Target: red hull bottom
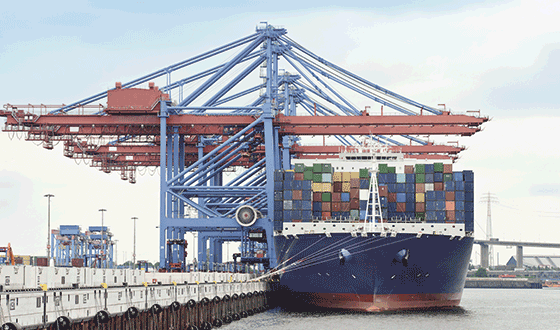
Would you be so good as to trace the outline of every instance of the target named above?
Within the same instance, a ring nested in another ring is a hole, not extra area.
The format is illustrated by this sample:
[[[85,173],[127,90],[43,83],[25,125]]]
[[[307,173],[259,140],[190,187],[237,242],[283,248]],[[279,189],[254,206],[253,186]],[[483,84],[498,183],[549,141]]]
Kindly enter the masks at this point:
[[[306,302],[312,305],[325,308],[344,309],[373,312],[414,309],[422,309],[437,308],[454,307],[459,305],[461,299],[462,293],[450,293],[428,294],[423,293],[415,294],[394,294],[376,295],[354,294],[314,293],[306,293],[307,297]]]

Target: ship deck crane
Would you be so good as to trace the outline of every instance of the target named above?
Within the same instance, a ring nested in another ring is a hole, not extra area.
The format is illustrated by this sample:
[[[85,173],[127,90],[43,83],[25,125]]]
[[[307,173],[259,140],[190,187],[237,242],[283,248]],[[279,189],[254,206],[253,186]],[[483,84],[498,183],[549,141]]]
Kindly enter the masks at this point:
[[[7,247],[0,247],[0,253],[4,253],[4,257],[0,255],[0,264],[15,265],[15,259],[12,248],[10,243],[8,243]]]
[[[120,171],[122,178],[135,183],[137,168],[160,167],[160,268],[184,260],[184,249],[166,242],[183,239],[186,232],[227,233],[229,239],[248,243],[249,230],[263,229],[269,243],[273,241],[274,231],[282,231],[282,222],[274,219],[273,179],[275,170],[290,169],[292,159],[325,158],[336,154],[340,149],[359,145],[361,136],[369,136],[396,151],[404,152],[407,157],[454,160],[464,147],[456,145],[439,145],[420,137],[438,135],[470,136],[480,131],[487,117],[457,114],[422,104],[373,83],[315,54],[287,36],[287,31],[262,22],[253,34],[125,83],[118,83],[111,89],[44,113],[50,107],[5,105],[0,115],[6,118],[5,133],[24,133],[26,140],[42,142],[45,148],[52,149],[57,142],[63,142],[65,157],[91,160],[91,165],[105,172]],[[245,206],[255,210],[253,222],[248,225],[236,221],[236,211]],[[205,64],[209,58],[219,59],[220,55],[227,58],[219,65],[209,64],[202,71],[185,73],[183,69]],[[274,244],[267,244],[265,257],[271,267],[277,266]],[[314,136],[331,137],[329,145],[317,146],[308,141]],[[226,183],[223,174],[233,168],[242,169],[232,181]],[[381,105],[379,114],[368,109],[370,101]],[[189,206],[197,210],[199,216],[191,217],[185,212]],[[251,249],[243,249],[242,258],[250,257]],[[164,86],[160,89],[154,85],[157,80]],[[204,264],[207,254],[200,255]],[[147,89],[140,88],[150,81]]]

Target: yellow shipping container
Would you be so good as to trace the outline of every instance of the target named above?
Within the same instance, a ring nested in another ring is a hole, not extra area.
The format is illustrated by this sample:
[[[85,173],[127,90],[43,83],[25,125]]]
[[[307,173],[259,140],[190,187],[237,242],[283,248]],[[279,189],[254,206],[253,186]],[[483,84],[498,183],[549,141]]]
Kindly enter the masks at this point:
[[[416,202],[419,203],[424,203],[425,201],[425,194],[423,193],[416,193]]]
[[[315,192],[321,192],[322,190],[322,183],[312,183],[312,190]]]
[[[343,182],[342,187],[342,191],[345,192],[350,192],[350,190],[351,186],[349,182]]]
[[[342,180],[342,172],[334,172],[333,175],[333,181],[336,182],[341,182]]]
[[[345,182],[349,182],[351,178],[350,173],[351,172],[342,172],[342,181]]]
[[[322,192],[331,192],[332,190],[332,184],[330,183],[322,183]]]
[[[350,178],[353,179],[359,179],[359,172],[350,172]]]

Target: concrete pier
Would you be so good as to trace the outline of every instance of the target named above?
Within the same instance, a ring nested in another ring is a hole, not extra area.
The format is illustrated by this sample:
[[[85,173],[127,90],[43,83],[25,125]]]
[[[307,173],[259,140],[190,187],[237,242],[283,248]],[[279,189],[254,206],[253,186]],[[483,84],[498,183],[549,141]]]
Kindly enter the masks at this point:
[[[542,283],[539,281],[533,281],[526,278],[467,278],[465,284],[465,288],[508,288],[531,289],[542,289]]]

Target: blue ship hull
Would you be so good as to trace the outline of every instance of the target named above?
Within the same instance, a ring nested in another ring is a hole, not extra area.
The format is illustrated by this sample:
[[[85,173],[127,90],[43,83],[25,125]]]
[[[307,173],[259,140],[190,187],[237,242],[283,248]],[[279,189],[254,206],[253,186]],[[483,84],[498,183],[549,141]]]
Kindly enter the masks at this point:
[[[277,236],[275,240],[280,272],[280,288],[285,305],[293,307],[294,305],[374,311],[457,306],[461,298],[473,244],[473,237],[452,238],[442,235],[423,235],[419,238],[414,234],[399,234],[394,237],[382,237],[377,234],[373,238],[371,234],[366,237],[353,237],[348,233],[331,235],[307,234],[294,237]]]

